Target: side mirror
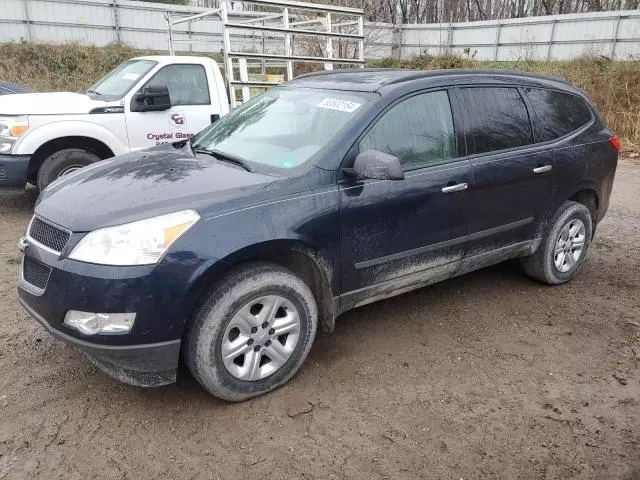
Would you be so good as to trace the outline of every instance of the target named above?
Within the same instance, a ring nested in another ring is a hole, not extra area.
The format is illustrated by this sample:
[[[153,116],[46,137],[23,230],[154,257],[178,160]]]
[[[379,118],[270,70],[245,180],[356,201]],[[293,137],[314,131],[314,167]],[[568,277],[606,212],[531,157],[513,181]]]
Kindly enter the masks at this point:
[[[140,112],[151,111],[161,111],[171,109],[171,103],[168,89],[166,85],[162,85],[160,86],[147,86],[142,91],[138,92],[133,96],[131,110]]]
[[[370,149],[362,152],[356,157],[353,168],[346,168],[342,170],[343,174],[347,177],[357,180],[368,179],[391,180],[404,180],[404,174],[400,162],[398,158],[380,151]]]

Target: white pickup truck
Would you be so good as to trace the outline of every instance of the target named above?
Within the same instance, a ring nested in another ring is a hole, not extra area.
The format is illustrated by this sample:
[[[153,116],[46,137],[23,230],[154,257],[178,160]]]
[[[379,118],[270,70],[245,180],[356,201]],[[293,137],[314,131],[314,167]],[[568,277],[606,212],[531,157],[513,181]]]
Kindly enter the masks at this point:
[[[36,184],[41,190],[57,178],[99,160],[159,144],[189,138],[229,111],[229,102],[222,76],[216,62],[210,58],[190,56],[146,56],[132,59],[121,64],[83,93],[53,92],[0,96],[0,187],[23,187],[27,182]]]

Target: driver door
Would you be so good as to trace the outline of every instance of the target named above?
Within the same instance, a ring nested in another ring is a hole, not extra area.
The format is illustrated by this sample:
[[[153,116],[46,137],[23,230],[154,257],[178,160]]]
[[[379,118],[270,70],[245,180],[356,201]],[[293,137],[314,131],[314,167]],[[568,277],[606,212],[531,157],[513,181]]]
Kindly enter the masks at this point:
[[[465,252],[466,246],[468,195],[465,187],[471,183],[471,169],[468,160],[459,158],[448,91],[442,90],[413,95],[392,105],[363,137],[359,144],[359,151],[370,149],[378,150],[399,157],[406,177],[402,180],[366,180],[356,183],[345,181],[339,186],[340,206],[342,285],[341,308],[345,309],[441,280],[454,275]]]
[[[168,88],[171,104],[171,108],[161,111],[132,111],[133,100],[126,103],[126,114],[127,134],[131,151],[166,143],[170,143],[189,138],[203,129],[211,123],[211,116],[210,95],[205,68],[199,64],[172,64],[162,68],[151,77],[138,92],[142,92],[149,86]]]

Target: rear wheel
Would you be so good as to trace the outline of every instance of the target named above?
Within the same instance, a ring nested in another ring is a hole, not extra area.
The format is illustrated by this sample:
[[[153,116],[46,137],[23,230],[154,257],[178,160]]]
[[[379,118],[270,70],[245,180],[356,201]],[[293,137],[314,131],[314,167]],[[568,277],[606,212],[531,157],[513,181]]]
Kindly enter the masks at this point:
[[[307,285],[291,272],[279,266],[265,263],[257,263],[232,270],[210,294],[208,299],[197,311],[188,330],[184,353],[186,362],[192,374],[212,395],[225,400],[240,401],[271,391],[289,380],[296,372],[304,361],[314,340],[317,327],[317,308],[313,295]]]
[[[530,276],[545,283],[553,285],[564,283],[568,281],[576,275],[583,263],[590,245],[593,231],[593,221],[588,208],[582,204],[568,200],[559,209],[546,229],[539,247],[533,255],[522,260],[525,271]]]
[[[52,182],[61,177],[74,172],[84,167],[101,160],[101,158],[94,154],[85,150],[79,149],[65,149],[55,152],[45,159],[38,172],[37,179],[37,185],[41,191]]]

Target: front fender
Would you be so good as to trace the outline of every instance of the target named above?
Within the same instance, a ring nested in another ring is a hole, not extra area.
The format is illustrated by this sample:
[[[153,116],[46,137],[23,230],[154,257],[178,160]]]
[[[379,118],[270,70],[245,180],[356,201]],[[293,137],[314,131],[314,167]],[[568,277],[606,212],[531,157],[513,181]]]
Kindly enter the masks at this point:
[[[333,288],[337,289],[337,283],[340,245],[338,189],[333,185],[309,193],[297,194],[220,215],[204,213],[200,225],[203,236],[209,240],[212,250],[208,256],[223,259],[231,258],[239,252],[261,251],[265,246],[273,246],[275,240],[282,245],[299,245],[318,252],[319,257],[315,261],[321,261]]]
[[[41,146],[47,142],[60,138],[74,136],[88,137],[99,141],[103,143],[116,155],[120,155],[129,151],[128,146],[119,139],[109,130],[103,126],[98,124],[86,121],[70,120],[64,120],[44,124],[30,129],[17,141],[13,149],[12,154],[19,155],[31,155]]]
[[[189,309],[208,285],[234,265],[253,258],[276,261],[279,253],[286,251],[302,253],[313,260],[324,275],[330,291],[327,298],[339,294],[339,215],[337,187],[333,185],[313,192],[288,196],[280,199],[243,208],[228,213],[200,212],[201,220],[172,246],[172,251],[167,258],[168,262],[189,257],[199,266],[192,271],[188,281],[190,294],[186,301]]]

